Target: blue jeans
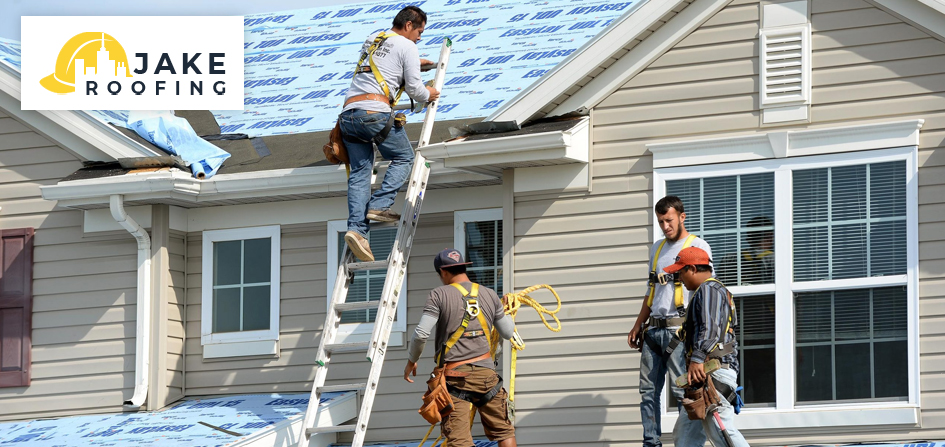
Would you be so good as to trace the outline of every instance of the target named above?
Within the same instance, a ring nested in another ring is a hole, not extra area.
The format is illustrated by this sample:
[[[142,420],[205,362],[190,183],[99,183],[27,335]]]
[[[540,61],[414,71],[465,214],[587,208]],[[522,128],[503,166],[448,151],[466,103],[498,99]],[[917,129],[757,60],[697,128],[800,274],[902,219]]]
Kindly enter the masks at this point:
[[[683,410],[678,420],[674,432],[674,441],[677,446],[686,446],[696,443],[704,444],[706,434],[714,447],[729,447],[722,434],[717,420],[711,415],[707,415],[703,421],[690,421]],[[718,392],[721,401],[718,412],[726,431],[734,444],[730,447],[749,447],[748,443],[734,426],[734,407]],[[710,373],[715,383],[722,382],[735,390],[737,384],[737,376],[734,371],[727,369],[721,369]],[[701,423],[703,434],[700,439],[693,439],[691,431],[682,428],[683,421]]]
[[[686,373],[684,349],[681,344],[674,350],[672,355],[667,355],[665,351],[672,339],[675,329],[664,329],[650,328],[645,332],[641,358],[640,373],[641,413],[644,432],[643,447],[661,447],[661,406],[660,399],[663,387],[666,381],[666,373],[670,371],[671,389],[677,401],[681,402],[683,390],[675,385],[675,378]],[[706,439],[699,421],[689,421],[680,403],[679,408],[681,417],[677,419],[677,429],[687,432],[687,444],[676,443],[676,447],[702,447]]]
[[[367,235],[369,228],[366,216],[367,210],[387,210],[392,206],[397,192],[408,178],[414,158],[414,151],[404,129],[392,126],[387,138],[377,149],[383,158],[390,161],[380,189],[371,194],[371,179],[374,162],[374,146],[370,141],[376,135],[385,127],[390,117],[390,113],[371,113],[358,109],[351,109],[340,114],[340,127],[345,140],[351,171],[348,180],[348,202],[349,216],[347,224],[348,231],[354,231],[363,236]],[[365,143],[360,140],[369,141]]]

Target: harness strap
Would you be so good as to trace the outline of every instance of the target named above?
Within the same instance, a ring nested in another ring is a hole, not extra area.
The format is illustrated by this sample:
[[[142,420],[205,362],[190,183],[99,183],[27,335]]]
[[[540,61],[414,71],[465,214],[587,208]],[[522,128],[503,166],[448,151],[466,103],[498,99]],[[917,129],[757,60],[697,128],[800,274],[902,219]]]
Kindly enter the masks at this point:
[[[661,251],[667,240],[664,238],[658,247],[652,261],[650,274],[651,282],[649,297],[647,301],[647,306],[652,306],[655,295],[655,282],[651,279],[658,275],[657,270],[657,265]],[[683,290],[683,286],[677,277],[673,284],[674,290],[674,302],[678,315],[685,316],[685,306]],[[682,249],[688,248],[697,237],[691,233],[684,242]]]
[[[485,393],[481,393],[459,389],[447,383],[447,390],[449,391],[450,395],[458,399],[471,403],[478,408],[488,404],[501,390],[503,386],[503,380],[499,376],[499,380],[495,386],[489,391]]]
[[[466,333],[469,322],[472,317],[470,313],[469,309],[478,305],[476,298],[479,292],[479,284],[473,283],[470,291],[468,291],[461,285],[457,283],[449,284],[457,289],[466,299],[467,307],[460,327],[456,329],[445,343],[443,348],[439,354],[435,358],[437,364],[441,364],[448,352]],[[486,337],[487,343],[491,348],[492,340],[485,317],[481,311],[476,311],[476,317],[482,328],[482,334]],[[494,353],[490,348],[489,357],[494,358]],[[470,335],[471,336],[477,336],[480,334]],[[469,331],[474,333],[477,331]]]

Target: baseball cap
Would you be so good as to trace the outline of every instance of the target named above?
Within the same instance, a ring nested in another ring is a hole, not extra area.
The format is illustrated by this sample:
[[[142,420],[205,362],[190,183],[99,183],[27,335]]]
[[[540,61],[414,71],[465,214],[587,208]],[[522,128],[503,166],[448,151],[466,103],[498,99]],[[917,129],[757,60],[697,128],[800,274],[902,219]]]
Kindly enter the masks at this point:
[[[687,247],[679,252],[676,258],[676,262],[674,264],[663,269],[666,273],[675,273],[687,266],[694,265],[711,265],[711,260],[708,255],[703,249],[696,247]]]
[[[457,249],[449,248],[440,252],[434,259],[434,267],[437,272],[444,267],[448,268],[450,267],[462,265],[471,265],[473,262],[465,262],[461,253]]]

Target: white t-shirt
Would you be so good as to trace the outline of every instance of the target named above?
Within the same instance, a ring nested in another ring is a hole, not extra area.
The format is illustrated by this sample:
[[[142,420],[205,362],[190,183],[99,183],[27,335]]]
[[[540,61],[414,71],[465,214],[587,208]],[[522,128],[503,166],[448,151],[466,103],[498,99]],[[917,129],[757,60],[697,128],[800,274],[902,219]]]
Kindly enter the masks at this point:
[[[401,85],[405,84],[405,93],[418,102],[426,102],[429,97],[429,92],[425,87],[421,78],[419,53],[415,43],[400,35],[390,37],[375,51],[373,58],[376,65],[394,96]],[[383,89],[379,84],[372,72],[364,72],[354,76],[347,92],[346,99],[363,94],[378,94],[385,97]],[[388,112],[392,110],[386,102],[374,101],[359,101],[347,105],[342,111],[356,108],[364,110],[382,112]],[[367,52],[374,40],[382,32],[377,32],[368,37],[362,47],[362,52]],[[366,58],[362,66],[369,66],[369,62]]]
[[[675,302],[674,286],[672,281],[665,285],[655,283],[655,296],[651,306],[651,317],[660,319],[673,318],[679,316],[676,309]],[[660,252],[656,270],[657,274],[664,272],[663,269],[675,263],[675,258],[684,246],[686,238],[681,238],[675,242],[667,241]],[[709,244],[697,236],[690,245],[705,250],[712,260],[712,253]],[[652,266],[653,258],[662,240],[658,240],[650,249],[647,267],[648,273]],[[685,289],[685,285],[680,284],[683,289],[684,304],[688,305],[691,292]],[[651,284],[648,281],[645,297],[649,298]]]

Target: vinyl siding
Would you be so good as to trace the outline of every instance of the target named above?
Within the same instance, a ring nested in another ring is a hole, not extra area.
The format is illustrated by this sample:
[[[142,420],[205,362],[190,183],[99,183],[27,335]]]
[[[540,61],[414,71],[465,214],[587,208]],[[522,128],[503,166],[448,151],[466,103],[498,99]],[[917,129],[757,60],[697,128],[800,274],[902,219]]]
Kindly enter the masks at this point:
[[[200,342],[202,235],[198,233],[187,233],[186,304],[186,392],[188,396],[247,393],[285,392],[289,393],[310,392],[315,372],[314,360],[326,315],[327,247],[327,225],[323,223],[281,226],[281,269],[280,338],[281,352],[279,358],[257,358],[204,361]],[[402,373],[406,358],[406,346],[389,348],[368,431],[368,441],[421,438],[427,427],[415,411],[425,387],[423,379],[411,385],[403,381]],[[453,214],[434,214],[421,217],[408,268],[408,289],[407,298],[408,338],[419,319],[429,290],[440,285],[431,265],[432,259],[442,248],[453,245]],[[329,373],[329,384],[364,382],[370,367],[361,353],[335,354]],[[433,346],[428,346],[421,363],[418,379],[431,370]]]
[[[647,143],[682,138],[707,138],[761,131],[758,92],[758,41],[760,5],[757,1],[736,1],[726,7],[592,110],[593,193],[585,195],[522,195],[514,197],[515,244],[514,289],[540,283],[553,284],[565,301],[563,331],[553,335],[528,311],[519,316],[519,328],[529,345],[519,361],[517,388],[519,445],[638,445],[643,436],[639,410],[639,355],[626,346],[626,335],[642,304],[647,267],[647,250],[653,239],[652,157],[646,149]],[[936,438],[945,435],[945,380],[940,379],[945,368],[945,291],[945,177],[945,43],[861,0],[816,0],[812,1],[813,83],[812,128],[918,118],[925,119],[919,153],[920,324],[922,428],[830,429],[807,435],[802,431],[745,433],[752,444],[835,443]]]
[[[168,247],[169,263],[169,276],[170,280],[167,304],[168,308],[167,329],[167,363],[168,385],[165,394],[165,401],[172,401],[184,395],[185,386],[184,379],[184,341],[185,321],[184,317],[186,266],[186,233],[171,230]]]
[[[128,234],[102,237],[84,237],[82,212],[56,209],[56,204],[41,198],[40,186],[53,184],[83,166],[75,156],[47,140],[4,112],[0,112],[0,228],[35,227],[33,276],[32,379],[30,387],[0,388],[0,421],[107,412],[120,412],[122,402],[131,396],[134,384],[135,288],[136,244]]]

